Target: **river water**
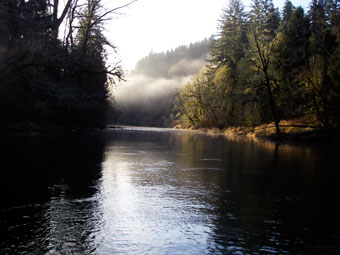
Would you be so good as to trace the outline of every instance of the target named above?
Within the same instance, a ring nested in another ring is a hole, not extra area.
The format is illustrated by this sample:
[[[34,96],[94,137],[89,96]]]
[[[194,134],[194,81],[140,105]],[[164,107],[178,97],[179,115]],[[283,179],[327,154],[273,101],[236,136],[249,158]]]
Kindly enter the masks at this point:
[[[329,147],[277,144],[264,140],[252,140],[240,137],[204,134],[195,132],[145,128],[126,128],[104,131],[86,135],[72,134],[62,138],[30,137],[15,137],[9,142],[3,141],[0,151],[1,168],[0,177],[1,206],[0,217],[0,254],[164,254],[340,254],[340,193],[339,150]]]

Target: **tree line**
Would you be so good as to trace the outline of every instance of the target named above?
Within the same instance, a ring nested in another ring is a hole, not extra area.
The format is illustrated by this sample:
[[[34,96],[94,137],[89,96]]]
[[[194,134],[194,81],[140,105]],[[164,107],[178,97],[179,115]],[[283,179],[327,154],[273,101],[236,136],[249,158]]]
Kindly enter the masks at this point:
[[[170,79],[182,76],[192,75],[192,69],[190,66],[185,67],[184,63],[180,67],[181,61],[185,61],[188,63],[193,62],[197,60],[205,60],[210,50],[209,48],[211,40],[209,39],[204,39],[204,40],[193,43],[189,45],[182,45],[174,49],[163,52],[158,53],[152,52],[147,56],[141,59],[137,62],[135,67],[131,74],[134,75],[138,74],[142,74],[151,77],[159,78]],[[175,67],[180,66],[177,68]]]
[[[305,125],[315,126],[325,129],[334,129],[339,128],[340,120],[340,2],[336,0],[312,0],[307,14],[302,7],[295,7],[290,1],[286,1],[281,12],[276,8],[271,0],[253,0],[249,12],[245,12],[242,0],[230,0],[228,6],[223,11],[219,24],[219,32],[215,37],[211,45],[211,56],[207,65],[197,74],[193,76],[191,80],[178,94],[174,102],[175,106],[174,111],[181,124],[187,127],[213,127],[224,128],[232,126],[253,126],[273,122],[275,126],[276,134],[280,135],[280,120],[286,120],[297,119]]]
[[[176,94],[176,89],[181,88],[187,82],[189,77],[199,71],[206,63],[210,49],[211,39],[206,39],[187,45],[183,45],[167,51],[157,53],[153,52],[138,61],[133,71],[126,77],[127,83],[120,88],[120,93],[115,93],[115,111],[112,111],[110,120],[114,123],[129,125],[138,125],[149,126],[168,127],[173,120],[172,112],[174,99]]]
[[[32,122],[40,126],[48,125],[52,123],[70,128],[81,126],[91,126],[103,123],[110,93],[109,87],[118,79],[123,79],[123,74],[118,62],[108,64],[106,47],[115,48],[104,35],[104,25],[111,15],[118,11],[122,6],[112,9],[106,9],[101,0],[67,0],[62,3],[58,0],[0,0],[0,108],[1,128],[8,128],[12,125],[25,122]]]

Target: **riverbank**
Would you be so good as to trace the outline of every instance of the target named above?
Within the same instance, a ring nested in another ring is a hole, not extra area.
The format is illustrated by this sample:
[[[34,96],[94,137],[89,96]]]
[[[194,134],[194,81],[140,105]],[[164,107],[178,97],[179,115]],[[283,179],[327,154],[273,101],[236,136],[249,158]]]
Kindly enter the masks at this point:
[[[214,133],[219,133],[227,135],[234,135],[245,136],[251,138],[264,138],[276,140],[284,142],[311,143],[323,143],[340,144],[340,130],[329,130],[327,131],[315,126],[311,126],[291,121],[281,121],[280,126],[281,135],[279,136],[277,135],[274,123],[263,124],[258,126],[253,127],[241,126],[229,127],[224,129],[212,128],[200,128],[196,129],[192,127],[186,128],[180,125],[176,125],[173,129],[180,129],[195,130],[203,132]]]
[[[38,123],[31,121],[23,121],[21,122],[13,123],[6,125],[0,127],[0,136],[9,136],[7,137],[16,136],[55,136],[64,135],[73,132],[91,132],[96,130],[106,128],[102,125],[92,126],[68,126],[50,122]]]
[[[331,144],[340,145],[340,130],[325,130],[315,126],[311,126],[291,121],[281,121],[280,125],[281,135],[277,137],[274,123],[263,124],[255,127],[239,126],[229,127],[224,129],[212,128],[202,128],[184,127],[180,125],[176,125],[173,129],[178,129],[228,135],[234,135],[252,138],[264,138],[282,142],[297,143]],[[83,132],[90,133],[97,130],[105,129],[104,126],[90,127],[81,126],[73,127],[67,127],[55,123],[51,123],[40,125],[34,122],[28,121],[10,125],[5,127],[1,127],[1,136],[57,136],[67,134],[73,132]],[[118,128],[122,126],[110,125],[105,127],[108,128],[114,129]]]

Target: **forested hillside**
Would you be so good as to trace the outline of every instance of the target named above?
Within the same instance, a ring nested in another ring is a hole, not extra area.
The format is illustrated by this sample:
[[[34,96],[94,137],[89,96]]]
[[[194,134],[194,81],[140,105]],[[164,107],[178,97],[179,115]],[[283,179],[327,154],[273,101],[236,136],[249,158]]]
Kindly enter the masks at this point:
[[[250,8],[246,12],[241,0],[230,0],[220,20],[219,33],[212,38],[161,53],[151,53],[137,63],[135,69],[126,77],[127,83],[115,89],[116,102],[114,111],[110,110],[110,122],[133,125],[164,126],[179,124],[183,127],[225,128],[239,126],[253,127],[272,122],[277,135],[281,134],[282,121],[291,121],[300,125],[320,128],[324,130],[338,129],[340,125],[340,3],[336,0],[313,0],[307,12],[303,8],[294,6],[288,0],[281,11],[273,5],[272,0],[253,0]],[[56,127],[71,129],[81,127],[104,126],[113,86],[123,75],[121,68],[117,62],[109,63],[107,53],[108,47],[115,48],[104,35],[104,25],[111,15],[124,5],[111,10],[106,9],[102,0],[68,0],[63,2],[56,0],[33,0],[27,1],[8,0],[0,2],[0,131],[28,129],[40,131]]]
[[[320,127],[324,129],[334,129],[339,128],[340,120],[340,2],[333,0],[313,0],[307,13],[303,8],[294,6],[288,0],[280,13],[271,0],[253,0],[250,10],[246,12],[241,0],[230,0],[229,5],[223,11],[223,15],[220,21],[219,33],[214,39],[211,49],[211,59],[207,65],[191,79],[176,98],[175,103],[175,113],[182,126],[189,127],[213,127],[224,128],[234,126],[253,126],[273,122],[276,130],[276,134],[280,136],[280,121],[285,120],[297,120],[301,124]]]
[[[114,47],[103,35],[103,26],[109,15],[115,11],[105,9],[101,0],[88,0],[84,1],[70,0],[63,2],[55,0],[34,0],[28,1],[9,0],[0,2],[0,112],[1,118],[0,129],[5,130],[22,129],[48,129],[52,126],[57,126],[65,128],[75,128],[81,126],[95,126],[104,124],[106,110],[108,106],[109,88],[116,78],[120,79],[122,75],[120,67],[114,63],[108,64],[105,47]],[[64,25],[65,29],[61,30]]]
[[[176,49],[165,52],[159,53],[155,53],[151,52],[148,56],[138,61],[135,68],[132,72],[132,76],[133,75],[143,74],[150,77],[163,78],[172,78],[191,75],[195,72],[197,72],[197,68],[201,67],[207,57],[210,47],[210,40],[207,39],[200,42],[193,43],[188,46],[185,45],[177,47]]]
[[[187,46],[181,46],[167,52],[157,53],[151,52],[149,55],[137,62],[135,69],[127,76],[127,83],[119,87],[115,93],[116,102],[115,106],[117,111],[112,114],[112,122],[131,125],[158,126],[169,126],[172,119],[171,117],[176,90],[183,87],[192,75],[200,70],[206,63],[208,56],[211,41],[207,39]]]

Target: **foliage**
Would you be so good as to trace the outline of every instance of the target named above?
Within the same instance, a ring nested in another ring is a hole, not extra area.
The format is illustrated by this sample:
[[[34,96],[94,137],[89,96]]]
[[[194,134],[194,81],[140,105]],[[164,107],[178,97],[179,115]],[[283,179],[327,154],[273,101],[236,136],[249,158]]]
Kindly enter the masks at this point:
[[[128,83],[118,89],[125,92],[125,96],[118,93],[116,97],[116,108],[118,116],[113,116],[111,120],[122,124],[133,125],[156,126],[169,126],[174,118],[172,111],[174,98],[176,94],[176,89],[182,88],[185,81],[189,80],[190,76],[199,71],[205,65],[209,51],[210,39],[206,39],[186,46],[180,46],[172,50],[166,52],[156,53],[152,52],[147,56],[137,62],[135,69],[127,76]]]
[[[220,25],[220,30],[211,47],[211,59],[206,69],[193,78],[176,97],[175,104],[175,112],[180,118],[184,126],[225,128],[230,126],[247,125],[251,126],[274,122],[276,129],[276,134],[280,135],[280,121],[298,118],[307,124],[324,128],[338,128],[340,123],[340,42],[339,23],[340,7],[338,1],[329,0],[325,1],[314,0],[307,15],[301,7],[294,7],[290,2],[286,0],[281,16],[271,0],[253,0],[250,13],[244,14],[242,2],[238,0],[230,0],[228,7],[224,9]]]
[[[168,50],[167,52],[156,53],[152,52],[147,56],[137,62],[135,68],[132,72],[132,75],[142,74],[150,77],[159,78],[161,77],[167,79],[176,78],[176,77],[192,75],[193,73],[198,71],[193,62],[199,60],[203,60],[208,57],[210,41],[210,39],[206,39],[197,43],[192,43],[188,46],[184,45],[178,47],[172,50]],[[194,68],[190,68],[193,64]]]
[[[68,0],[62,7],[57,0],[51,1],[33,0],[27,1],[9,0],[0,2],[0,98],[1,124],[2,128],[25,121],[35,122],[42,126],[52,123],[71,128],[79,126],[93,126],[103,124],[109,94],[108,85],[108,75],[121,78],[122,73],[117,65],[113,69],[106,66],[106,59],[105,46],[109,44],[103,34],[103,24],[107,13],[99,0],[88,0],[81,4],[76,0]],[[63,42],[59,39],[58,34],[61,23],[67,21],[69,28],[67,36]],[[63,10],[60,15],[59,10]]]

